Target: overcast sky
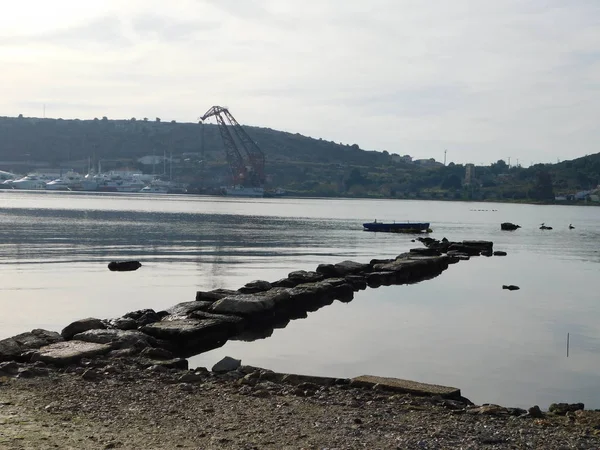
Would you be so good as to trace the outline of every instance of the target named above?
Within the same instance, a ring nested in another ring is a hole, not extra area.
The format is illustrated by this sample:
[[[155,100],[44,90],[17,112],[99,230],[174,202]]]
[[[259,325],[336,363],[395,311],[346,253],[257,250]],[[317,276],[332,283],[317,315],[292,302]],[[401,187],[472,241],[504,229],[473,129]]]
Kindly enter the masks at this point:
[[[371,149],[441,160],[447,148],[449,161],[482,163],[511,158],[511,163],[554,162],[600,152],[600,0],[314,0],[103,0],[21,0],[1,3],[0,26],[0,115],[42,116],[45,103],[47,117],[78,118],[144,118],[193,122],[213,105],[227,106],[240,123],[282,130]]]

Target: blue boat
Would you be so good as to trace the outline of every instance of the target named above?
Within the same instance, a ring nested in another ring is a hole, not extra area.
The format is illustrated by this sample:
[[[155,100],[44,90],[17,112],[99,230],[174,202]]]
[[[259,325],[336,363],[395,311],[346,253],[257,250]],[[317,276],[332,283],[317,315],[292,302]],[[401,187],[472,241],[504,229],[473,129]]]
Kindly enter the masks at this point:
[[[374,221],[375,222],[365,223],[363,225],[365,231],[386,232],[406,233],[410,233],[431,232],[430,223],[420,222],[395,222],[391,223],[381,222]]]

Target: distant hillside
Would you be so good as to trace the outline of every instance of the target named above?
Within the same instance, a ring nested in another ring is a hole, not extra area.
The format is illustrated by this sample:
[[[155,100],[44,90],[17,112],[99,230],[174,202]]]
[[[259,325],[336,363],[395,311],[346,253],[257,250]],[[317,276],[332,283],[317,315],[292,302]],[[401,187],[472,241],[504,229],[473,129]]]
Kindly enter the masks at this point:
[[[0,159],[19,161],[33,160],[60,163],[91,157],[98,159],[136,158],[151,154],[199,152],[204,130],[205,149],[209,159],[225,160],[223,145],[217,126],[212,124],[179,123],[154,120],[109,120],[105,118],[92,120],[76,120],[0,117]],[[315,163],[345,162],[351,164],[371,164],[386,160],[380,152],[365,152],[356,145],[350,146],[264,128],[244,127],[265,153],[268,161],[299,161]]]
[[[431,160],[420,164],[404,160],[387,152],[365,151],[357,145],[346,145],[265,128],[243,127],[265,153],[268,187],[281,187],[296,195],[404,198],[473,199],[485,200],[553,201],[555,194],[567,194],[596,187],[600,180],[600,153],[552,165],[539,164],[530,168],[510,167],[502,160],[489,166],[474,166],[473,177],[466,179],[466,166],[452,163],[444,166]],[[96,168],[100,162],[103,170],[129,168],[160,174],[164,172],[198,189],[209,186],[218,186],[229,182],[230,175],[223,144],[218,127],[212,124],[162,122],[158,119],[109,120],[105,118],[90,120],[74,120],[0,117],[0,170],[10,170],[22,173],[41,168],[73,168],[86,172],[89,163]],[[143,166],[137,159],[152,154],[161,161],[164,154],[169,159],[172,153],[172,166],[165,161]],[[203,162],[200,153],[203,147],[205,151]]]
[[[106,118],[90,120],[76,120],[0,117],[0,161],[5,164],[0,169],[24,172],[43,165],[50,167],[86,167],[89,160],[95,168],[100,160],[103,169],[129,167],[139,158],[148,155],[173,155],[174,159],[184,154],[200,153],[204,139],[206,178],[217,178],[221,184],[227,176],[228,169],[223,143],[217,126],[212,124],[162,122],[158,119],[150,120],[110,120]],[[266,171],[275,185],[287,184],[285,178],[295,173],[302,178],[310,165],[337,164],[375,166],[389,162],[389,155],[379,152],[362,150],[356,145],[344,145],[294,134],[276,131],[267,128],[243,127],[266,155]],[[194,167],[180,167],[175,172],[186,172],[188,180]],[[196,173],[200,167],[196,158]]]
[[[594,188],[600,184],[600,153],[597,153],[572,160],[564,161],[560,163],[552,165],[549,171],[552,175],[555,188],[562,193],[573,189],[580,190],[585,190]]]

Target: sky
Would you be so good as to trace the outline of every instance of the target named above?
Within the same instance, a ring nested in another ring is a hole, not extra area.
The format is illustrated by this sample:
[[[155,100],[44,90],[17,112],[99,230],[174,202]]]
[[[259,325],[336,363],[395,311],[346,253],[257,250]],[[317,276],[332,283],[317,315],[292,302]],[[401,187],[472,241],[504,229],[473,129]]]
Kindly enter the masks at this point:
[[[240,123],[286,131],[374,150],[442,161],[447,150],[447,162],[486,164],[502,159],[527,166],[533,163],[562,161],[600,152],[600,0],[263,0],[114,0],[94,1],[68,0],[2,1],[0,27],[0,115],[39,117],[45,117],[89,119],[106,115],[109,119],[142,118],[195,122],[213,105],[226,106]]]

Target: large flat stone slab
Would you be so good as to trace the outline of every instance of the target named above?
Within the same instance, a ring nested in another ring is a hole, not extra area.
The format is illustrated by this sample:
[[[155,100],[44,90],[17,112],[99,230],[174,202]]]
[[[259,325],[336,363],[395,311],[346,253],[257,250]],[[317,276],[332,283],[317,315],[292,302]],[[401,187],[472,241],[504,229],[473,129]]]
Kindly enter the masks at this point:
[[[88,330],[97,329],[105,329],[106,325],[100,319],[94,318],[84,318],[71,323],[61,331],[61,335],[62,335],[64,339],[68,340],[72,339],[74,335]]]
[[[108,344],[114,349],[128,348],[143,349],[147,347],[151,347],[156,346],[156,339],[140,331],[134,330],[104,329],[89,330],[76,334],[73,338],[74,340],[102,344]]]
[[[395,283],[400,284],[407,282],[412,282],[421,280],[431,276],[435,276],[448,267],[449,259],[447,256],[425,256],[416,254],[406,253],[397,257],[394,261],[375,264],[373,268],[375,272],[395,272]]]
[[[164,317],[170,317],[170,320],[188,318],[193,312],[198,311],[206,311],[212,305],[212,301],[191,301],[177,304],[165,310],[170,315]]]
[[[336,384],[343,384],[338,382],[340,379],[332,377],[316,376],[311,375],[293,374],[275,372],[257,368],[255,369],[261,371],[259,378],[263,380],[271,381],[281,383],[285,383],[293,385],[299,385],[305,383],[309,383],[321,386],[332,386]]]
[[[178,319],[174,320],[166,320],[146,325],[140,331],[156,338],[168,340],[183,341],[201,336],[222,328],[228,328],[229,324],[219,320],[213,319]]]
[[[41,329],[35,329],[30,332],[23,333],[6,339],[0,340],[0,361],[17,359],[24,352],[42,347],[56,342],[63,341],[63,337],[59,333]]]
[[[241,294],[237,291],[227,289],[223,289],[216,289],[209,291],[197,291],[196,296],[196,301],[205,301],[214,302],[228,296]]]
[[[348,275],[366,273],[370,272],[372,269],[370,264],[360,263],[353,261],[347,260],[334,264],[321,264],[317,267],[316,272],[323,275],[326,278],[333,278],[344,277]]]
[[[353,296],[354,290],[351,284],[343,278],[329,278],[322,281],[311,283],[300,284],[289,290],[290,300],[286,305],[291,309],[303,309],[306,311],[312,311],[318,308],[331,303],[336,299],[344,301],[351,300]]]
[[[372,288],[376,288],[382,285],[389,285],[393,284],[398,280],[397,276],[397,272],[393,271],[375,271],[377,272],[372,272],[368,274],[367,279],[367,285]]]
[[[460,389],[452,387],[423,383],[395,378],[374,376],[370,375],[365,375],[356,377],[351,380],[351,386],[372,388],[376,385],[383,390],[388,390],[398,392],[424,396],[440,396],[445,398],[460,399],[461,395]]]
[[[20,345],[26,349],[34,349],[57,342],[63,341],[62,337],[59,333],[42,329],[34,329],[30,332],[24,333],[14,336],[13,339]]]
[[[324,278],[322,274],[312,271],[299,270],[297,271],[293,271],[288,274],[288,278],[297,284],[311,283],[320,281]]]
[[[255,280],[248,283],[244,286],[238,289],[238,292],[245,294],[250,294],[267,291],[273,287],[270,282],[263,280]]]
[[[53,364],[59,366],[63,366],[75,363],[84,358],[93,358],[107,353],[112,349],[111,345],[79,341],[77,340],[70,340],[72,341],[59,342],[42,347],[37,352],[32,355],[32,361],[40,360],[49,364]]]
[[[156,338],[170,342],[169,349],[178,356],[184,356],[196,354],[222,346],[231,337],[237,332],[238,323],[211,318],[203,319],[191,319],[165,320],[147,325],[141,328],[141,331]]]
[[[276,307],[289,300],[290,296],[289,289],[285,288],[274,288],[270,290],[254,294],[243,294],[225,297],[215,302],[210,309],[213,312],[223,314],[230,314],[242,316],[246,316],[255,315],[268,312],[272,312]]]
[[[229,314],[218,314],[201,310],[197,310],[192,312],[188,318],[193,319],[201,320],[208,319],[212,319],[216,320],[230,324],[231,328],[236,331],[241,331],[244,327],[247,321],[243,317]],[[166,317],[162,320],[169,320],[169,317]]]
[[[296,374],[282,374],[281,382],[288,383],[294,385],[298,385],[304,383],[310,383],[322,386],[331,386],[336,384],[337,379],[332,377],[317,376]]]

